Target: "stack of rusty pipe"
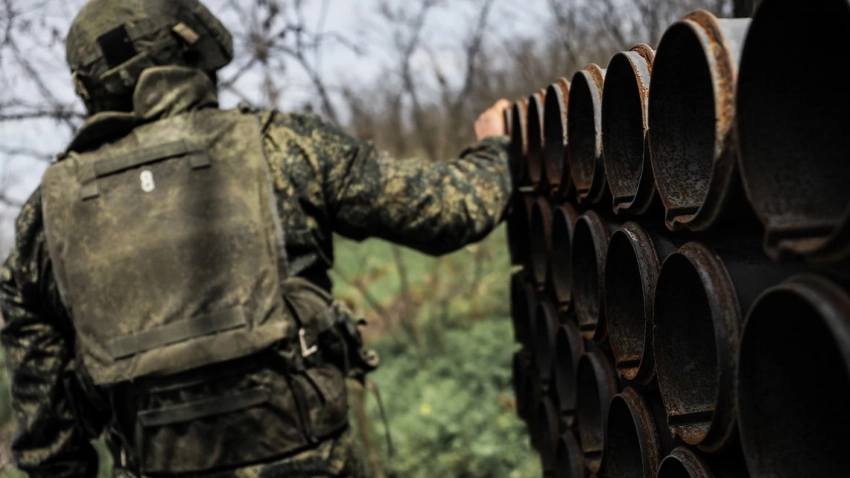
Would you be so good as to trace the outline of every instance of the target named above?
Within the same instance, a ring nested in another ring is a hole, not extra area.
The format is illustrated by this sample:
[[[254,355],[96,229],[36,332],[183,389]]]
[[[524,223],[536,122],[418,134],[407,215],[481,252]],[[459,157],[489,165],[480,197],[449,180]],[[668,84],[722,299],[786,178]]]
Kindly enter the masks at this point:
[[[850,0],[762,0],[752,18],[721,19],[704,10],[693,11],[668,27],[656,48],[642,43],[613,56],[607,65],[591,64],[516,102],[504,115],[511,139],[510,168],[516,191],[508,217],[509,246],[514,269],[511,296],[515,337],[520,346],[512,361],[518,414],[527,423],[532,445],[539,452],[544,475],[558,478],[625,477],[663,478],[850,477],[845,431],[850,428],[850,162],[850,70],[794,68],[797,64],[826,66],[850,50]]]

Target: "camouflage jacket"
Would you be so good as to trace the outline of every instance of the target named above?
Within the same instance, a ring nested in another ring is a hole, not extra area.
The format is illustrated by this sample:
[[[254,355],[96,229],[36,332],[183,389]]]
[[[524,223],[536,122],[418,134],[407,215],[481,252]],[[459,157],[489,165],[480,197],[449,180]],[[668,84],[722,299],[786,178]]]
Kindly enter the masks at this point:
[[[299,274],[330,290],[328,270],[333,264],[333,233],[357,240],[378,237],[431,254],[448,253],[485,237],[504,217],[512,188],[508,173],[505,137],[490,137],[464,151],[458,159],[436,162],[414,159],[399,161],[377,151],[371,143],[354,138],[314,116],[270,111],[262,115],[265,124],[264,147],[272,172],[290,263]],[[0,309],[6,324],[0,335],[10,376],[14,412],[20,427],[13,445],[13,454],[19,467],[34,477],[95,477],[98,459],[84,432],[76,425],[70,397],[64,391],[61,376],[74,355],[74,332],[59,297],[45,243],[40,193],[37,189],[24,205],[16,222],[16,242],[0,274]],[[204,107],[217,107],[215,91],[210,81],[208,88],[197,88],[202,82],[165,84],[138,85],[137,94],[147,88],[170,92],[151,110],[133,112],[138,121],[148,121]],[[75,141],[88,133],[85,125]]]

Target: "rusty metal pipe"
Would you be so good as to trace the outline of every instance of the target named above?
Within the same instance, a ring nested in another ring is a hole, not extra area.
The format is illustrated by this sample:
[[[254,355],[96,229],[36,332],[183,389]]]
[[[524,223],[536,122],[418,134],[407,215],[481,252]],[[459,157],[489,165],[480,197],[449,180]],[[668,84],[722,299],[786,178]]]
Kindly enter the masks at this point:
[[[527,153],[528,145],[527,136],[528,98],[519,100],[512,105],[511,112],[511,140],[509,144],[509,170],[511,174],[513,184],[520,188],[528,185],[528,176]]]
[[[657,478],[750,478],[737,450],[733,453],[707,457],[688,447],[682,446],[675,449],[662,461],[658,471]]]
[[[741,343],[737,390],[742,445],[750,473],[755,476],[797,477],[804,476],[845,476],[850,467],[850,456],[847,452],[847,431],[850,427],[850,408],[847,401],[850,396],[850,296],[844,288],[827,279],[809,274],[794,277],[764,293],[749,312]]]
[[[541,90],[528,97],[527,126],[527,154],[528,176],[529,184],[536,191],[542,191],[546,189],[548,184],[544,167],[543,134],[543,126],[545,111],[545,90]]]
[[[677,240],[662,231],[642,228],[637,222],[626,222],[611,238],[607,252],[605,278],[605,313],[612,352],[615,358],[615,367],[620,377],[642,385],[649,385],[655,378],[655,369],[652,336],[653,329],[652,316],[655,284],[664,259],[678,248]]]
[[[607,337],[607,330],[605,325],[604,292],[606,257],[610,237],[617,229],[617,224],[606,221],[595,212],[591,210],[582,215],[578,220],[575,227],[572,245],[572,298],[580,330],[585,338],[601,342]]]
[[[728,445],[736,431],[736,416],[734,402],[734,380],[736,356],[743,314],[761,292],[797,270],[799,266],[774,264],[761,254],[757,242],[710,247],[698,242],[688,242],[664,261],[656,285],[654,304],[654,356],[659,387],[667,414],[667,428],[686,443],[697,446],[704,451],[718,452]]]
[[[658,47],[653,67],[649,98],[649,114],[651,163],[659,195],[666,210],[666,224],[672,230],[687,228],[697,231],[706,230],[718,221],[733,196],[742,195],[736,166],[737,152],[734,129],[734,93],[739,53],[750,19],[718,19],[706,10],[696,10],[666,29]],[[729,210],[733,212],[748,211],[747,201],[739,201]]]
[[[549,288],[560,309],[564,311],[569,310],[572,298],[571,294],[572,274],[572,244],[574,227],[579,216],[574,207],[567,202],[555,208],[553,212],[551,231],[551,253],[549,281]]]
[[[531,276],[538,288],[543,289],[546,284],[550,270],[552,242],[552,214],[547,197],[540,196],[533,204],[531,209],[529,233],[529,247]]]
[[[643,397],[634,388],[626,388],[612,399],[609,408],[604,451],[604,474],[613,477],[624,477],[628,476],[648,478],[654,478],[662,458],[661,440],[651,411]]]
[[[541,298],[537,306],[534,319],[534,345],[535,363],[537,364],[539,375],[538,379],[542,385],[544,390],[548,390],[552,380],[552,374],[555,352],[555,343],[558,324],[558,319],[557,312],[553,305],[546,298]]]
[[[654,52],[648,45],[640,44],[627,51],[617,53],[608,65],[603,91],[602,120],[604,162],[607,179],[613,198],[613,209],[616,214],[624,213],[643,214],[650,210],[657,198],[655,182],[652,171],[647,137],[649,88]]]
[[[555,474],[555,478],[583,478],[585,475],[585,468],[581,448],[573,432],[569,431],[562,434],[559,440],[557,451],[557,470]]]
[[[554,382],[554,391],[558,398],[559,413],[562,421],[567,428],[574,428],[576,419],[576,372],[578,363],[585,350],[584,343],[576,323],[571,320],[559,326],[556,337],[555,358],[553,378]]]
[[[558,415],[555,407],[548,397],[544,397],[541,402],[537,410],[537,427],[539,431],[539,448],[542,467],[546,476],[551,476],[555,471],[557,464],[557,460],[556,456],[559,437],[559,426]]]
[[[577,392],[576,409],[577,423],[585,464],[592,473],[599,472],[602,461],[604,445],[604,433],[607,422],[609,405],[613,396],[618,393],[616,377],[613,368],[601,349],[597,349],[582,356],[578,362],[576,384]]]
[[[550,188],[552,192],[562,197],[567,197],[571,191],[571,184],[567,159],[567,118],[570,84],[569,79],[561,78],[547,88],[545,98],[544,125],[543,129],[544,137],[544,165]]]
[[[602,123],[602,99],[605,70],[594,63],[573,75],[570,90],[567,129],[569,167],[579,203],[599,203],[608,191],[603,160]]]
[[[850,147],[847,126],[850,122],[850,71],[843,68],[823,74],[804,68],[798,71],[785,69],[791,59],[798,59],[801,65],[828,65],[843,57],[850,48],[850,4],[845,0],[828,0],[794,3],[764,0],[756,12],[743,49],[738,86],[737,119],[740,141],[740,163],[743,181],[750,201],[766,230],[765,244],[768,252],[774,258],[800,254],[814,261],[836,261],[850,257],[850,173],[846,157]],[[780,41],[781,47],[777,48],[779,32],[794,32],[792,41]]]
[[[528,266],[531,260],[530,256],[529,235],[531,210],[534,203],[534,195],[518,193],[513,195],[511,209],[507,221],[507,238],[512,265]]]

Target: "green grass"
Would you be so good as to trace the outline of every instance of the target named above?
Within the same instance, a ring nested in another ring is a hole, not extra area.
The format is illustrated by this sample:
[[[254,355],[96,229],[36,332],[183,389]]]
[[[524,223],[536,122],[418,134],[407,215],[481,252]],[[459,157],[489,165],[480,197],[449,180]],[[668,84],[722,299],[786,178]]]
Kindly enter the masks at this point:
[[[388,455],[383,426],[374,396],[366,394],[366,407],[385,475],[408,478],[429,477],[532,477],[541,475],[537,455],[530,448],[524,426],[516,417],[510,377],[510,359],[515,350],[509,317],[509,265],[504,230],[500,228],[483,242],[441,258],[436,258],[374,240],[358,243],[338,238],[335,249],[336,266],[332,273],[335,295],[347,300],[364,312],[370,323],[366,331],[367,340],[381,355],[382,367],[371,376],[383,398],[395,447],[394,458]],[[0,378],[0,418],[9,421],[8,382],[4,372]],[[103,455],[101,478],[108,478],[111,461]],[[0,478],[16,478],[24,475],[14,470],[0,471]]]

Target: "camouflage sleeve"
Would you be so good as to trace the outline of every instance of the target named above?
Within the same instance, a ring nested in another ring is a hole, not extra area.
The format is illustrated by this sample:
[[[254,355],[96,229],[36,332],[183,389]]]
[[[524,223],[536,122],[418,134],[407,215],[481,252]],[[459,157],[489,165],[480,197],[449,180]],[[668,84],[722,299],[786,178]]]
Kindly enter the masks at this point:
[[[508,168],[506,137],[490,137],[467,149],[456,159],[433,162],[421,159],[397,160],[377,151],[371,143],[354,139],[349,135],[310,116],[298,115],[282,115],[275,123],[295,132],[295,137],[290,139],[290,151],[306,153],[310,167],[302,173],[319,180],[322,190],[315,193],[334,232],[356,240],[377,237],[435,255],[447,253],[482,239],[494,229],[504,217],[512,189]]]
[[[19,468],[27,472],[31,478],[94,477],[97,473],[97,456],[90,442],[80,435],[63,385],[62,373],[73,356],[69,347],[70,335],[67,319],[55,312],[59,304],[58,294],[46,250],[42,221],[40,192],[37,190],[22,209],[16,223],[16,242],[5,264],[0,270],[0,308],[5,324],[0,336],[11,381],[12,406],[18,422],[18,432],[12,445],[13,455]]]

